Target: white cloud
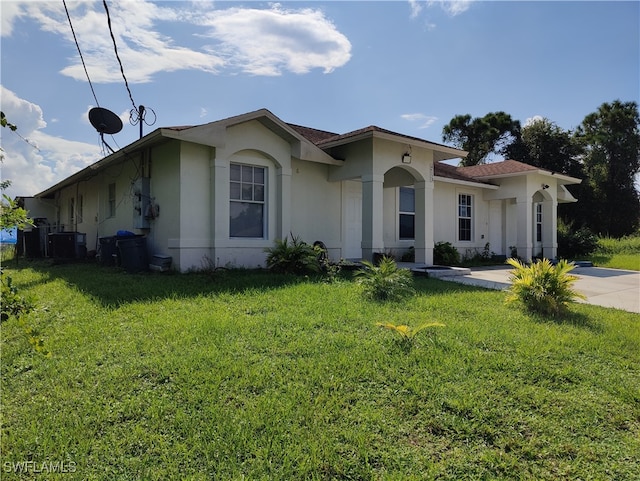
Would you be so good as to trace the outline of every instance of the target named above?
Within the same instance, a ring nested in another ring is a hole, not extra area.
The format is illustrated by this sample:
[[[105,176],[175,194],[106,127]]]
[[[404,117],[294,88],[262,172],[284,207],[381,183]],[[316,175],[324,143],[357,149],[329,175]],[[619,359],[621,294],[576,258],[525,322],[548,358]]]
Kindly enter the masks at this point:
[[[429,0],[428,2],[429,6],[439,6],[447,13],[452,16],[455,16],[463,13],[469,9],[475,0]]]
[[[21,4],[16,2],[3,2],[0,8],[1,12],[0,19],[0,32],[1,36],[11,36],[13,32],[13,27],[17,19],[25,14]]]
[[[532,117],[527,118],[523,126],[523,127],[527,127],[537,122],[544,121],[544,117],[543,117],[539,115],[535,115]]]
[[[409,0],[410,7],[411,9],[411,13],[410,18],[414,18],[418,17],[423,8],[423,4],[422,4],[417,0]]]
[[[428,128],[438,120],[438,118],[434,116],[430,116],[420,113],[412,113],[406,114],[401,115],[401,118],[410,122],[420,122],[419,129],[424,129]]]
[[[473,2],[478,0],[426,0],[422,1],[418,0],[408,0],[411,10],[410,18],[415,19],[421,14],[424,9],[424,6],[431,7],[439,7],[449,15],[452,16],[456,16],[465,12],[470,8]],[[430,23],[426,25],[431,29],[435,27],[435,24]]]
[[[37,105],[20,98],[13,92],[0,85],[0,92],[2,100],[2,109],[9,121],[18,127],[16,133],[2,128],[2,145],[4,158],[2,164],[2,180],[11,180],[12,185],[6,192],[10,197],[21,196],[30,196],[36,194],[98,160],[101,156],[100,148],[96,145],[62,139],[45,133],[46,123],[43,119],[42,109]]]
[[[109,14],[118,52],[128,81],[132,83],[150,82],[157,73],[181,70],[197,70],[216,74],[223,69],[237,70],[256,75],[279,75],[284,71],[304,74],[318,67],[327,73],[349,62],[351,45],[347,39],[320,10],[310,9],[287,10],[276,4],[265,10],[238,7],[216,10],[211,2],[169,2],[157,4],[146,0],[133,1],[114,1],[109,3]],[[72,23],[91,81],[97,83],[122,82],[122,77],[107,24],[107,17],[102,2],[67,2]],[[2,19],[3,35],[10,35],[17,18],[28,16],[38,21],[42,29],[63,36],[73,47],[74,53],[60,73],[78,80],[86,81],[86,75],[76,48],[64,7],[60,2],[10,2],[6,13],[4,2]],[[194,48],[176,45],[181,40],[159,33],[156,26],[161,22],[175,28],[177,36],[187,26],[190,35],[185,41],[199,41],[204,44]]]
[[[277,4],[268,10],[239,8],[212,11],[201,23],[209,28],[207,35],[218,43],[211,48],[222,53],[228,66],[233,67],[250,74],[270,76],[280,75],[284,70],[299,74],[306,73],[317,67],[328,73],[346,64],[351,56],[351,45],[349,41],[320,10],[307,9],[286,10]]]

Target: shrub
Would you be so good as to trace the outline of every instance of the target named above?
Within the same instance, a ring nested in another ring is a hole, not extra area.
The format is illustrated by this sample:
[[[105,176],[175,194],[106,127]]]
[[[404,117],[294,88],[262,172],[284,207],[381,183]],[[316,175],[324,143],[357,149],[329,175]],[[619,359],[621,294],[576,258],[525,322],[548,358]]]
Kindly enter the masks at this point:
[[[377,266],[367,260],[362,262],[364,267],[354,272],[358,283],[363,287],[365,296],[375,300],[386,301],[392,301],[399,300],[412,294],[414,289],[412,288],[413,278],[410,269],[399,268],[394,260],[386,256],[381,258]]]
[[[434,264],[451,266],[452,265],[458,265],[460,262],[460,256],[456,248],[449,242],[437,242],[434,247]]]
[[[32,311],[34,307],[33,303],[18,293],[18,289],[12,284],[12,278],[4,273],[0,275],[1,292],[0,313],[0,322],[8,320],[11,317],[19,317]]]
[[[506,261],[515,269],[511,272],[510,280],[512,284],[509,290],[510,294],[507,298],[507,302],[522,302],[528,310],[546,315],[557,316],[566,310],[568,303],[578,298],[584,299],[586,297],[572,288],[578,277],[568,274],[576,266],[562,259],[555,267],[548,259],[541,259],[527,266],[518,260],[511,258]]]
[[[313,246],[303,241],[299,237],[291,235],[291,244],[287,238],[282,240],[276,239],[274,247],[265,249],[267,256],[266,261],[267,267],[275,272],[300,275],[301,274],[320,272],[320,266],[319,257],[321,253],[319,248]]]
[[[558,226],[558,257],[568,259],[589,255],[594,252],[598,246],[598,238],[586,227],[581,227],[575,231],[572,224],[567,224],[560,222]]]

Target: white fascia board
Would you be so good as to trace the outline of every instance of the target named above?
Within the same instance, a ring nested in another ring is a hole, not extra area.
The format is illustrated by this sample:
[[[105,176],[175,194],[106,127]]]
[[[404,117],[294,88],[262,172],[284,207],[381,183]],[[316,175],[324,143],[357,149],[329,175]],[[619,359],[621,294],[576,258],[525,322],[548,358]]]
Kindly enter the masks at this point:
[[[502,178],[506,178],[524,176],[531,175],[535,174],[553,178],[560,180],[562,184],[578,184],[582,182],[582,179],[572,177],[562,174],[555,173],[545,170],[530,170],[524,171],[504,174],[481,176],[473,176],[480,180],[488,180]]]
[[[501,187],[499,186],[483,183],[478,183],[474,182],[448,178],[447,177],[433,176],[434,182],[439,182],[448,183],[467,186],[472,187],[481,188],[491,190],[497,190]]]

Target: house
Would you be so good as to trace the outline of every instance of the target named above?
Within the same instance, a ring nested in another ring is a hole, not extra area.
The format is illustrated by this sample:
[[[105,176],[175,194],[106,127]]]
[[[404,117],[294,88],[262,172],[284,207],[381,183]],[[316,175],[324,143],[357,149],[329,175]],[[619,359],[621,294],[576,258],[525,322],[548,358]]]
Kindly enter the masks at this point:
[[[457,167],[443,163],[466,156],[462,150],[372,126],[342,135],[287,123],[264,109],[202,125],[160,128],[38,194],[26,204],[32,217],[40,218],[54,231],[85,233],[86,249],[99,251],[102,239],[124,230],[145,236],[149,255],[171,256],[174,269],[185,271],[207,265],[256,267],[265,265],[265,248],[292,234],[308,242],[323,241],[331,259],[370,259],[377,253],[392,251],[398,255],[413,247],[416,262],[432,266],[434,243],[449,241],[463,254],[488,247],[495,254],[510,256],[514,250],[525,260],[537,256],[555,258],[557,250],[557,203],[576,201],[565,187],[581,180],[510,160],[471,167]]]

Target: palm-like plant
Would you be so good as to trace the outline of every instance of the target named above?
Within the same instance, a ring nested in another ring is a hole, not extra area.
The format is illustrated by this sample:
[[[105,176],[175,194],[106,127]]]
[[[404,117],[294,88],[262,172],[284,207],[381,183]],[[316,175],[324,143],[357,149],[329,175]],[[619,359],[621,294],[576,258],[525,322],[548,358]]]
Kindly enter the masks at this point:
[[[539,260],[527,266],[517,259],[509,258],[506,262],[514,268],[509,279],[512,283],[506,302],[522,302],[528,310],[548,315],[557,316],[566,310],[568,303],[578,299],[585,299],[584,295],[576,291],[573,287],[577,277],[568,273],[576,267],[573,263],[562,260],[555,266],[547,259]]]
[[[274,247],[264,249],[267,254],[266,261],[267,267],[275,272],[294,274],[302,274],[320,272],[320,267],[319,258],[320,250],[309,244],[303,241],[298,237],[291,234],[291,243],[288,238],[282,239],[276,239]]]
[[[394,260],[390,257],[384,256],[377,266],[368,261],[362,261],[363,268],[355,272],[356,282],[363,287],[365,295],[371,299],[383,301],[390,301],[399,300],[413,293],[412,283],[413,279],[410,269],[399,268]]]

